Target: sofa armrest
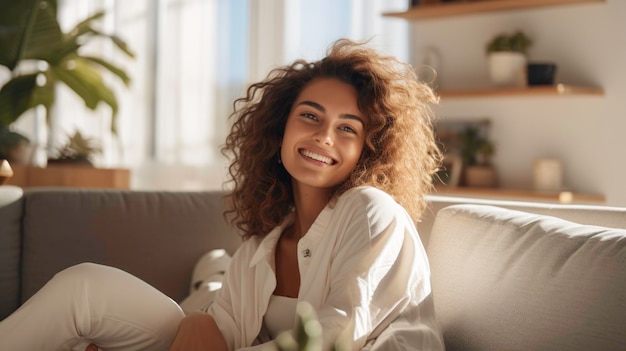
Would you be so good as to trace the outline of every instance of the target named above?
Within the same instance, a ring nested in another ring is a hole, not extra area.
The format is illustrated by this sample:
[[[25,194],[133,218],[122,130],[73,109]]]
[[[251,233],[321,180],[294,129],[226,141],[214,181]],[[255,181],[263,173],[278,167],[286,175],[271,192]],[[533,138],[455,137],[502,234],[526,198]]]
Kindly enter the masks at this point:
[[[23,204],[23,192],[21,188],[13,186],[0,186],[0,320],[2,320],[19,306],[20,267],[21,253],[21,239]]]
[[[440,210],[433,226],[429,251],[436,314],[441,325],[447,350],[606,350],[623,349],[626,338],[626,230],[579,224],[554,217],[484,205],[454,205]]]

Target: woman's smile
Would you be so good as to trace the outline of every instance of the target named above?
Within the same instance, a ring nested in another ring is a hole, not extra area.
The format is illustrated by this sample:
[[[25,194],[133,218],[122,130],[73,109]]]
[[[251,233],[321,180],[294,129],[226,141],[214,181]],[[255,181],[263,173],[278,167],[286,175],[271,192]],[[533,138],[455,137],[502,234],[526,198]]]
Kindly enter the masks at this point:
[[[305,159],[314,161],[317,163],[321,163],[325,165],[332,165],[336,163],[336,161],[332,159],[333,158],[318,153],[305,149],[300,149],[299,151],[301,155],[302,155],[306,158]]]

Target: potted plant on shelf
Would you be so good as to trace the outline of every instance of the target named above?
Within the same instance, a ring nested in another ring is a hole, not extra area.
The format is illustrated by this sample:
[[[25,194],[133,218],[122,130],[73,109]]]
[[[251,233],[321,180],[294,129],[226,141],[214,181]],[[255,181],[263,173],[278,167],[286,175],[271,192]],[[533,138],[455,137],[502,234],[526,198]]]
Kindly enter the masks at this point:
[[[48,158],[48,165],[76,165],[93,167],[93,157],[102,152],[101,147],[91,138],[86,138],[79,131],[75,131],[74,135],[70,136],[65,144],[57,150],[57,154],[55,156]]]
[[[462,144],[461,149],[461,154],[464,166],[463,167],[464,178],[463,185],[473,187],[495,187],[497,184],[497,176],[495,167],[491,164],[491,159],[495,152],[495,145],[486,137],[481,135],[478,129],[469,127],[465,130],[461,137]]]
[[[103,80],[100,69],[104,69],[112,73],[128,86],[130,79],[124,70],[101,58],[82,54],[79,49],[96,37],[110,39],[123,53],[134,58],[133,53],[128,49],[126,43],[116,36],[103,33],[93,27],[93,22],[103,17],[105,12],[99,12],[79,23],[68,33],[62,32],[57,19],[57,0],[23,0],[7,2],[0,13],[0,65],[6,67],[11,73],[11,77],[0,89],[0,154],[15,164],[26,163],[28,157],[18,155],[17,151],[29,142],[26,137],[11,129],[11,125],[25,112],[36,106],[45,106],[47,120],[50,116],[48,112],[55,101],[55,87],[57,83],[64,83],[82,99],[87,107],[93,110],[102,102],[110,106],[112,113],[111,131],[116,134],[116,116],[118,108],[117,100],[113,91]]]
[[[527,50],[532,44],[532,40],[520,30],[512,34],[500,34],[496,36],[487,44],[486,49],[490,77],[492,82],[497,86],[502,87],[522,87],[527,85],[527,76],[526,72],[527,62]]]

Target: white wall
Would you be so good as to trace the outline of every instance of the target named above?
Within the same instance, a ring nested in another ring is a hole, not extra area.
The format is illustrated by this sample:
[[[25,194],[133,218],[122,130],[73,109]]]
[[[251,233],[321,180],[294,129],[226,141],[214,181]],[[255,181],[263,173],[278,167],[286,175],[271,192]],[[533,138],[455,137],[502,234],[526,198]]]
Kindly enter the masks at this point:
[[[521,29],[535,41],[528,54],[532,61],[550,60],[558,63],[557,82],[561,83],[603,87],[606,95],[601,97],[527,97],[464,99],[444,99],[436,109],[442,120],[487,117],[492,120],[491,135],[498,149],[494,161],[498,169],[502,187],[532,188],[532,162],[539,157],[559,157],[564,163],[564,184],[575,192],[605,194],[608,205],[626,206],[626,78],[626,0],[607,0],[606,3],[560,6],[519,11],[482,14],[411,22],[411,63],[417,66],[421,63],[426,47],[433,46],[442,54],[438,84],[441,89],[484,87],[489,86],[484,47],[495,34]]]

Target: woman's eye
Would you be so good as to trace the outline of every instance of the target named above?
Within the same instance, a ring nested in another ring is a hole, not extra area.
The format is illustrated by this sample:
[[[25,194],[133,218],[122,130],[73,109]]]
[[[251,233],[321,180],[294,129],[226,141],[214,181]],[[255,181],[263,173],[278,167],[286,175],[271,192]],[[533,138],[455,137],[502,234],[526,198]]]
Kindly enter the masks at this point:
[[[345,131],[350,133],[357,134],[356,130],[353,128],[349,126],[341,126],[339,129],[343,131]]]
[[[316,120],[317,120],[317,118],[314,114],[308,113],[302,113],[301,116],[302,116],[309,119]]]

